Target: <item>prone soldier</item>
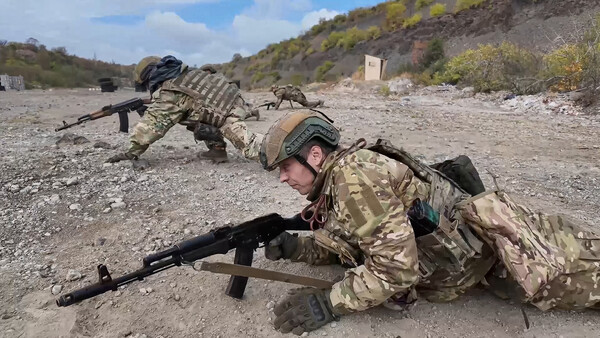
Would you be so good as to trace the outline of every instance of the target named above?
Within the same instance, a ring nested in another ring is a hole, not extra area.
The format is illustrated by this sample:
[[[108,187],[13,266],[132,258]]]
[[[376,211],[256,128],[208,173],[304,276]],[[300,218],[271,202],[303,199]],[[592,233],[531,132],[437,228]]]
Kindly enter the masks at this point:
[[[324,101],[323,100],[313,101],[308,101],[305,96],[301,91],[299,87],[289,84],[285,86],[277,86],[275,85],[271,87],[271,90],[277,98],[277,101],[274,108],[277,110],[283,101],[286,100],[290,101],[290,106],[292,101],[296,102],[307,108],[315,108],[323,105]]]
[[[445,175],[418,162],[407,153],[381,140],[370,147],[361,139],[348,148],[339,147],[340,134],[329,120],[310,112],[297,112],[283,117],[273,125],[265,136],[260,155],[262,166],[269,171],[279,167],[280,181],[288,184],[311,202],[302,212],[303,218],[311,222],[312,236],[298,237],[284,231],[265,247],[265,256],[270,260],[284,259],[312,264],[342,264],[349,267],[343,279],[328,289],[305,288],[294,290],[274,308],[274,327],[284,333],[291,332],[298,335],[314,330],[343,315],[365,310],[382,304],[392,308],[404,308],[416,300],[417,294],[432,302],[450,301],[477,285],[483,285],[498,295],[529,303],[544,311],[554,308],[571,309],[600,308],[600,236],[585,230],[565,217],[532,212],[529,208],[516,203],[502,190],[488,191],[472,196]],[[419,219],[410,218],[416,205],[427,205],[432,209],[430,227],[418,228]]]

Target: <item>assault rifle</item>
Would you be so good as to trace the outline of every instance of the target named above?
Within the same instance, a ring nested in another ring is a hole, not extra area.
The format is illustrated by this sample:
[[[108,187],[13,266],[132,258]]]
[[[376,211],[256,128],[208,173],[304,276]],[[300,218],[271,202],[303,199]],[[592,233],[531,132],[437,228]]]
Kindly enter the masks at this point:
[[[170,268],[184,264],[189,264],[197,260],[217,254],[227,254],[230,250],[235,249],[234,263],[248,270],[252,263],[254,250],[264,245],[281,233],[286,230],[299,231],[310,230],[309,224],[303,220],[299,214],[291,218],[284,218],[277,214],[269,214],[241,224],[237,226],[225,226],[211,231],[207,233],[179,243],[164,251],[149,255],[143,259],[143,265],[140,269],[120,277],[113,279],[105,265],[101,264],[97,266],[99,282],[74,291],[60,297],[56,302],[59,307],[68,306],[110,291],[116,291],[118,287],[140,280],[146,277]],[[231,276],[225,294],[235,298],[242,298],[248,278],[234,272]],[[212,271],[218,268],[208,266],[205,270]]]
[[[266,107],[267,107],[267,111],[268,110],[273,107],[275,107],[276,103],[272,101],[269,101],[257,106],[257,108]]]
[[[63,121],[63,126],[55,129],[56,132],[81,124],[85,122],[98,119],[103,117],[110,116],[118,112],[120,125],[119,130],[126,133],[128,132],[129,124],[128,113],[131,111],[136,110],[141,117],[146,110],[145,101],[139,98],[134,98],[129,100],[112,105],[108,105],[95,112],[79,117],[76,122],[70,123]]]

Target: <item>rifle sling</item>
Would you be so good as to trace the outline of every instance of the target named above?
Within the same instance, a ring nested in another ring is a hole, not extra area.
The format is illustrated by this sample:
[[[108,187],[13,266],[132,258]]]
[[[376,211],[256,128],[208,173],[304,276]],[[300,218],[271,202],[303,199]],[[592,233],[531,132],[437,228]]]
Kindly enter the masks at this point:
[[[330,281],[308,277],[295,275],[281,272],[256,268],[242,265],[219,262],[201,262],[200,270],[221,274],[226,274],[238,276],[256,278],[283,282],[313,287],[323,289],[328,289],[332,287],[334,283]]]

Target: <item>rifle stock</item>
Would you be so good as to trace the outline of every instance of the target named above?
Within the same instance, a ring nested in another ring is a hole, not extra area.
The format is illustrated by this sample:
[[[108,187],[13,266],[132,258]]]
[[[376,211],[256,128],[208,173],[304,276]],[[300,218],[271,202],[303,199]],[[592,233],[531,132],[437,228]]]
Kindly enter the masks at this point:
[[[251,267],[254,250],[267,243],[285,230],[305,231],[310,229],[309,224],[301,219],[299,214],[290,218],[284,218],[275,213],[260,217],[233,227],[227,226],[212,230],[207,233],[176,244],[172,248],[146,256],[143,260],[142,268],[120,277],[113,279],[105,265],[97,265],[98,277],[98,282],[59,297],[56,302],[59,307],[68,306],[110,291],[115,291],[121,286],[137,281],[164,270],[183,264],[188,264],[203,258],[218,254],[225,254],[232,249],[236,249],[234,263]],[[244,293],[248,277],[232,276],[226,290],[226,294],[235,298],[242,298]]]

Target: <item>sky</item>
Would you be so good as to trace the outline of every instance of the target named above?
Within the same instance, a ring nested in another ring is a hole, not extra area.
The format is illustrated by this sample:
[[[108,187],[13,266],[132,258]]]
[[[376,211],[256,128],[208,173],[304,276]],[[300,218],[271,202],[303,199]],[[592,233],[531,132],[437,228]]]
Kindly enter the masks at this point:
[[[229,62],[235,53],[247,56],[254,54],[269,44],[296,36],[318,22],[320,18],[328,19],[356,8],[373,6],[385,0],[0,0],[0,40],[23,42],[32,36],[48,48],[65,47],[69,54],[123,64],[132,64],[149,55],[173,55],[192,65]]]

